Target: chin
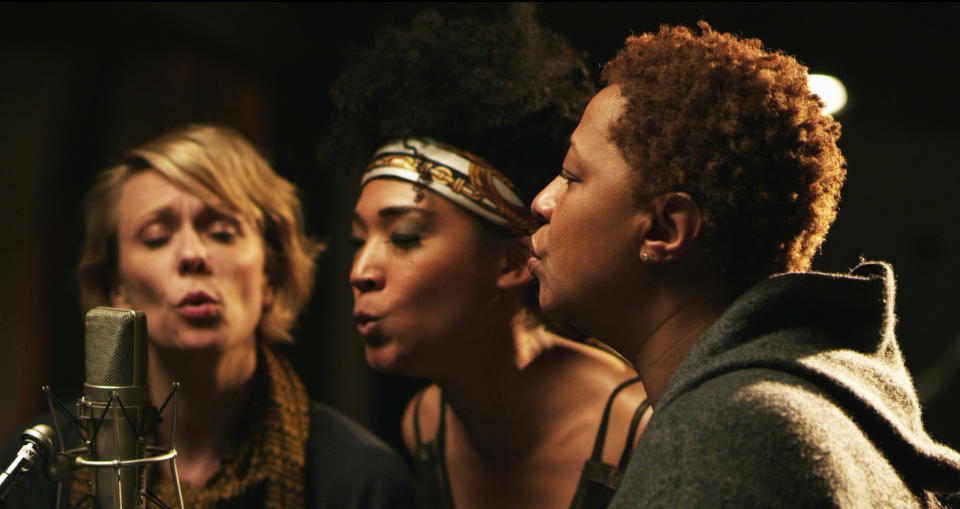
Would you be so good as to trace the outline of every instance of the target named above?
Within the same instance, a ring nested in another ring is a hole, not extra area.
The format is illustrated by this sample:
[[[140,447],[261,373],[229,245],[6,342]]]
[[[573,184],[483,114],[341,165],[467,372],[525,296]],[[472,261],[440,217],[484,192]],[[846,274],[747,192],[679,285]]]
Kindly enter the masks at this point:
[[[578,313],[572,312],[577,309],[576,306],[571,306],[567,303],[562,301],[558,301],[555,297],[541,290],[538,301],[543,314],[557,323],[568,327],[572,327],[577,330],[579,334],[583,332],[582,328],[584,324],[578,322],[577,318],[579,318]]]
[[[364,345],[366,361],[369,367],[377,372],[395,374],[407,374],[404,369],[401,356],[395,344],[388,343],[375,346],[368,344]]]
[[[154,345],[159,348],[171,351],[179,351],[183,352],[196,351],[202,351],[218,349],[225,349],[230,342],[227,338],[224,337],[221,331],[209,330],[188,330],[179,332],[176,338],[172,338],[157,340],[153,341]]]
[[[548,292],[542,285],[538,297],[538,301],[540,308],[544,314],[554,319],[565,320],[569,317],[564,316],[563,312],[557,304],[557,299]]]

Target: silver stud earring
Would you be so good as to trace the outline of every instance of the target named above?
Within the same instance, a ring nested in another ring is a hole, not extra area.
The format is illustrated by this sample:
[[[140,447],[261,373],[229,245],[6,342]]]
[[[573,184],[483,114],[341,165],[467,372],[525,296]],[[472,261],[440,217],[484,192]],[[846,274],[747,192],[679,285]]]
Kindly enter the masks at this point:
[[[645,263],[649,261],[650,259],[649,255],[645,252],[641,252],[640,257],[641,261]]]

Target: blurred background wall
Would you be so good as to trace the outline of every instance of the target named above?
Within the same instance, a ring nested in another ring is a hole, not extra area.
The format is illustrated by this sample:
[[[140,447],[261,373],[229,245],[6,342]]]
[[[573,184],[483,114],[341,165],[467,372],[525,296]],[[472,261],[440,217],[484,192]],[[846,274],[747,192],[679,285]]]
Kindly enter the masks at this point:
[[[319,168],[315,144],[331,113],[326,91],[354,45],[362,45],[386,25],[408,22],[425,4],[194,4],[52,4],[0,3],[0,338],[0,437],[18,430],[22,421],[46,407],[40,387],[48,383],[64,401],[79,395],[82,378],[82,318],[73,270],[82,236],[81,200],[95,173],[115,160],[124,149],[190,121],[216,122],[240,129],[267,153],[278,171],[301,187],[311,234],[329,240],[329,250],[320,263],[315,296],[296,330],[297,343],[287,349],[313,397],[345,411],[398,447],[399,416],[407,399],[424,382],[367,370],[351,317],[347,229],[357,185],[344,169]],[[628,34],[654,30],[662,23],[692,25],[704,18],[717,30],[739,33],[798,56],[813,72],[832,74],[846,83],[850,102],[837,116],[843,125],[842,147],[850,168],[838,218],[814,269],[839,272],[855,265],[860,257],[892,261],[898,276],[898,331],[907,363],[917,379],[930,431],[941,440],[960,448],[956,391],[960,391],[960,274],[951,257],[960,252],[957,204],[960,100],[957,96],[955,19],[960,15],[960,4],[884,4],[562,3],[541,5],[541,19],[587,52],[593,73],[614,54]],[[443,5],[444,10],[494,9],[498,6]]]

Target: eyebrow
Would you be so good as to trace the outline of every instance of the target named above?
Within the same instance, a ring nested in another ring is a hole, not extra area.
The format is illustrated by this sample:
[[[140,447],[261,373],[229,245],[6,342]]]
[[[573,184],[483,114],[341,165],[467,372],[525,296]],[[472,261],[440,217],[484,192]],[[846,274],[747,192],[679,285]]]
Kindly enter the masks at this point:
[[[169,205],[163,205],[146,213],[137,220],[135,232],[139,235],[144,229],[151,225],[159,222],[169,224],[181,221],[180,215],[175,206]],[[204,204],[204,207],[198,212],[188,218],[189,221],[207,225],[219,220],[226,220],[238,228],[242,230],[244,229],[243,221],[235,214],[218,209],[208,204]]]
[[[390,206],[384,207],[379,210],[377,215],[383,219],[391,219],[410,214],[420,214],[428,218],[432,218],[435,214],[435,212],[418,206],[399,206]],[[353,215],[353,221],[364,224],[364,222],[355,209]]]
[[[138,231],[153,223],[160,222],[169,223],[179,221],[179,216],[178,212],[174,206],[170,204],[164,204],[148,210],[139,215],[132,218],[132,221]]]

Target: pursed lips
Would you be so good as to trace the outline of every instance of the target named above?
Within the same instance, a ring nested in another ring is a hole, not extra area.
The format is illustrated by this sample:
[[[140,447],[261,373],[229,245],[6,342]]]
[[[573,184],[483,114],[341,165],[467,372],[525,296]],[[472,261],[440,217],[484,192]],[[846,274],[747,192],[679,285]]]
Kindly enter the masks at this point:
[[[354,318],[359,333],[364,339],[365,344],[373,345],[382,341],[381,321],[384,315],[373,315],[363,311],[355,311]]]
[[[219,302],[208,293],[204,291],[190,291],[177,304],[178,307],[191,306],[196,306],[211,303],[215,304]]]
[[[220,310],[218,309],[219,301],[208,293],[201,290],[189,291],[178,303],[177,308],[180,315],[184,318],[192,321],[197,320],[205,322],[217,319],[220,315]]]
[[[382,317],[374,315],[361,311],[354,311],[354,318],[355,322],[359,325],[363,325],[370,322],[378,320]]]
[[[543,226],[534,233],[534,234],[530,236],[529,244],[529,248],[534,258],[538,259],[542,258],[542,254],[538,248],[537,236],[543,230]]]
[[[529,272],[535,277],[537,277],[536,269],[538,269],[544,254],[538,249],[536,236],[542,229],[534,233],[534,235],[530,237],[530,251],[532,255],[527,261],[527,267]]]

